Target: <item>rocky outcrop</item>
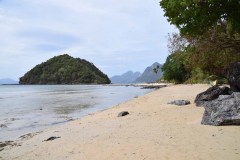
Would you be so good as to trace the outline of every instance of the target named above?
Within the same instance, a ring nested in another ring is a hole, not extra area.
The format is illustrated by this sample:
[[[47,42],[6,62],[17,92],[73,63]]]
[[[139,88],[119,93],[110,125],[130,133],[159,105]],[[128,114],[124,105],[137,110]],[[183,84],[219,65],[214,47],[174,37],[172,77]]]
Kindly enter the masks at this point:
[[[205,109],[201,123],[207,125],[213,125],[217,126],[222,125],[240,125],[240,92],[235,92],[230,95],[221,95],[216,99],[203,104]]]
[[[175,101],[168,102],[168,104],[172,104],[180,106],[185,105],[191,104],[190,103],[190,101],[186,100],[173,100]]]
[[[226,69],[226,76],[228,80],[230,87],[230,88],[236,92],[240,92],[240,62],[235,62],[237,63],[233,63],[229,65]]]
[[[62,138],[60,137],[52,136],[47,139],[43,141],[50,141],[54,140],[58,138]]]
[[[220,94],[221,95],[231,95],[233,92],[230,88],[226,87],[222,87],[222,88],[215,86],[208,88],[207,90],[203,92],[198,94],[196,97],[194,101],[195,102],[197,106],[202,106],[207,102],[218,98]]]
[[[130,113],[127,111],[123,111],[119,113],[118,116],[118,117],[122,117],[128,115]]]
[[[225,87],[220,88],[222,87],[212,86],[214,87],[211,87],[205,91],[197,95],[195,102],[197,106],[204,106],[205,110],[202,118],[202,122],[201,123],[205,125],[216,125],[214,126],[223,125],[240,125],[240,92],[233,92],[231,88]]]

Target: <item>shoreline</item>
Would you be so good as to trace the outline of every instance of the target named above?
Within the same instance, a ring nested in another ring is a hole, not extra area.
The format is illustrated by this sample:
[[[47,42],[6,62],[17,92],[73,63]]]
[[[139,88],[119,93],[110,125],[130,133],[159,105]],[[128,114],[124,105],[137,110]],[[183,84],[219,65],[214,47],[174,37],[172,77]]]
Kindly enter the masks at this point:
[[[10,87],[5,89],[0,96],[2,109],[0,123],[1,124],[0,128],[1,134],[0,138],[0,142],[9,141],[15,141],[21,136],[29,133],[41,131],[52,126],[57,125],[61,125],[69,121],[78,119],[89,114],[91,114],[97,111],[112,107],[113,106],[144,94],[154,90],[142,90],[138,87],[132,87],[128,88],[124,87],[101,86],[103,85],[93,86],[85,86],[87,85],[79,86],[42,86],[38,85],[38,86],[23,87],[13,86],[14,90]],[[4,110],[5,104],[11,104],[13,100],[19,100],[18,97],[21,97],[21,103],[14,106],[14,103],[8,110]],[[3,93],[9,90],[9,96],[6,94]],[[56,103],[58,99],[63,103]],[[15,109],[10,112],[10,108],[17,108]],[[9,97],[15,97],[11,100]],[[34,101],[37,99],[37,102]],[[23,110],[24,112],[20,111]]]
[[[97,112],[67,123],[60,126],[47,129],[40,133],[27,136],[21,140],[15,141],[13,146],[7,146],[0,153],[0,159],[95,159],[174,159],[237,159],[240,155],[240,141],[238,137],[240,130],[239,126],[206,126],[200,124],[204,108],[195,106],[194,102],[195,95],[207,89],[209,85],[197,84],[199,85],[176,85],[162,88],[138,97],[131,100],[112,107],[112,108]],[[170,100],[183,99],[190,100],[191,104],[187,106],[176,106],[167,104]],[[128,111],[130,114],[124,117],[116,117],[122,111]],[[51,141],[44,141],[51,137],[60,137]]]
[[[8,145],[12,145],[10,144],[13,143],[19,140],[20,139],[22,140],[23,137],[28,137],[28,135],[36,135],[36,133],[40,133],[44,131],[44,130],[51,129],[51,128],[60,126],[72,121],[76,121],[81,119],[87,116],[95,114],[99,112],[101,112],[112,108],[132,100],[132,99],[137,98],[141,96],[143,96],[154,91],[153,89],[161,89],[157,87],[160,86],[161,86],[161,88],[166,86],[168,85],[165,85],[157,83],[152,83],[146,84],[148,83],[143,83],[141,84],[120,84],[102,85],[99,86],[123,86],[130,87],[128,86],[135,87],[142,87],[142,88],[139,89],[145,89],[143,87],[148,86],[153,86],[153,88],[145,88],[147,89],[151,89],[149,92],[139,96],[136,96],[128,100],[126,100],[110,107],[102,107],[106,109],[102,109],[98,110],[92,112],[84,111],[82,115],[78,118],[74,119],[73,118],[67,119],[59,122],[53,123],[55,124],[50,124],[42,127],[42,129],[39,129],[35,131],[29,132],[25,134],[20,134],[14,138],[12,139],[8,139],[1,141],[0,142],[0,152],[1,150],[1,143],[2,145],[6,142]],[[29,130],[31,130],[30,128]],[[9,143],[10,142],[12,143]]]

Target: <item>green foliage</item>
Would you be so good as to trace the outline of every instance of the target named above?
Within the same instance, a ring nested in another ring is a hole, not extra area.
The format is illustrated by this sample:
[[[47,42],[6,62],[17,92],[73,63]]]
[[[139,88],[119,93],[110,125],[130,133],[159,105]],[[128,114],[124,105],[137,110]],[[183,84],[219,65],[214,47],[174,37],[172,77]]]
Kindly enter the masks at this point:
[[[223,77],[215,75],[211,75],[207,72],[206,72],[199,68],[195,68],[191,71],[191,75],[190,78],[185,81],[185,83],[195,84],[196,83],[202,83],[213,84],[214,81],[216,81],[216,84],[227,84],[227,79]]]
[[[162,68],[163,74],[163,80],[169,81],[173,81],[177,83],[181,83],[185,81],[187,77],[187,73],[184,67],[183,61],[183,57],[182,53],[181,53],[175,52],[177,53],[172,54],[167,57],[166,61],[163,66]]]
[[[225,83],[223,78],[224,76],[224,68],[229,64],[240,60],[240,56],[234,52],[232,52],[232,49],[220,50],[211,50],[211,46],[204,45],[205,43],[195,38],[190,37],[184,37],[174,33],[170,38],[169,36],[169,42],[168,46],[171,53],[168,57],[163,67],[163,76],[164,80],[170,81],[174,81],[179,83],[183,82],[188,83],[205,83],[211,81],[206,79],[211,75],[214,77],[218,77],[214,80],[218,80],[220,84],[221,83]]]
[[[212,75],[208,77],[204,80],[206,83],[210,83],[210,84],[215,81],[217,81],[216,85],[217,84],[228,84],[228,82],[226,78],[217,76],[216,75]]]
[[[196,0],[192,1],[188,0],[161,0],[160,5],[165,11],[165,15],[170,23],[175,25],[180,31],[180,39],[175,38],[173,34],[173,39],[176,42],[171,41],[172,46],[171,47],[173,50],[176,48],[180,48],[184,50],[185,45],[184,41],[187,40],[188,44],[194,46],[197,52],[213,53],[220,52],[231,52],[239,56],[240,52],[240,23],[239,19],[240,15],[240,0]],[[173,47],[175,42],[175,48]]]
[[[224,76],[224,68],[229,65],[228,64],[239,61],[240,60],[240,56],[238,54],[231,52],[221,51],[215,52],[217,51],[201,52],[200,52],[196,49],[192,49],[191,51],[187,52],[186,53],[186,57],[188,57],[188,59],[186,59],[185,68],[189,71],[191,71],[197,68],[199,68],[206,73],[210,73],[211,75]]]
[[[209,77],[214,77],[220,81],[226,81],[221,77],[224,77],[224,71],[228,64],[240,61],[240,23],[239,19],[240,11],[240,4],[239,0],[181,0],[177,1],[173,0],[162,0],[159,5],[165,10],[165,15],[170,23],[175,25],[180,31],[180,35],[174,33],[169,39],[169,43],[168,45],[170,53],[175,56],[169,56],[164,65],[165,69],[164,78],[166,79],[178,81],[182,73],[183,81],[189,83],[199,83],[206,82]],[[181,53],[182,60],[179,62],[179,53]]]
[[[160,5],[165,12],[164,16],[165,15],[170,23],[176,25],[179,29],[182,35],[190,35],[192,36],[197,35],[201,35],[205,33],[214,27],[218,26],[227,25],[228,30],[229,34],[234,33],[240,33],[240,23],[239,19],[240,11],[240,4],[239,0],[161,0]]]
[[[36,66],[28,72],[22,77],[20,79],[20,84],[72,84],[89,83],[102,84],[106,84],[110,83],[110,79],[91,63],[85,60],[78,58],[74,58],[66,54],[63,55],[57,56],[56,56],[52,58],[47,61],[40,64]]]
[[[197,83],[207,83],[210,82],[205,80],[209,77],[209,73],[203,71],[203,70],[199,68],[195,68],[191,71],[191,75],[189,79],[187,79],[185,83],[192,83],[190,84]]]

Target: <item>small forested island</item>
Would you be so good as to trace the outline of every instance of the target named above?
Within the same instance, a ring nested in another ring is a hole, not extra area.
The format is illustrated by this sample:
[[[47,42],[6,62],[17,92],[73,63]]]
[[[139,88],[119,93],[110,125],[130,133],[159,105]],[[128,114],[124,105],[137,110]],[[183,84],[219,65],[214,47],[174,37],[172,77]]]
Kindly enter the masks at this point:
[[[74,58],[68,55],[69,54],[66,54],[62,55],[56,56],[36,66],[25,74],[24,76],[20,78],[19,83],[22,84],[108,84],[111,82],[107,75],[100,71],[94,64],[87,61],[83,59],[78,58]]]

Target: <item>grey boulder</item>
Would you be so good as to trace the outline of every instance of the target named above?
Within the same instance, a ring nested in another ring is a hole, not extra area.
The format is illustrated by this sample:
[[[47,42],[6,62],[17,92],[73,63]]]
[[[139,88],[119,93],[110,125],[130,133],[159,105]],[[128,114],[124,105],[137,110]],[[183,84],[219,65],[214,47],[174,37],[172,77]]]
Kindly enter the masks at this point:
[[[234,92],[229,88],[227,87],[223,87],[221,88],[217,86],[214,86],[207,89],[207,90],[203,92],[198,94],[195,99],[194,101],[196,104],[196,106],[204,106],[205,103],[209,103],[207,102],[215,99],[216,99],[221,95],[230,95]]]
[[[216,99],[203,104],[205,109],[201,123],[205,125],[212,125],[216,126],[223,125],[240,125],[240,92],[234,92],[230,95],[221,95]]]

